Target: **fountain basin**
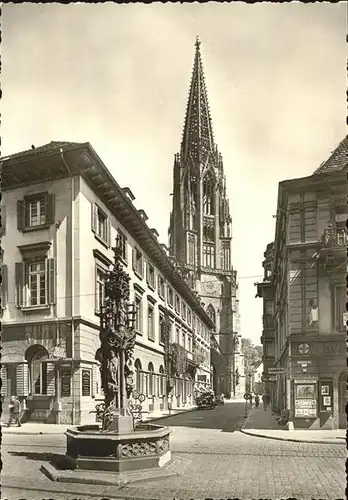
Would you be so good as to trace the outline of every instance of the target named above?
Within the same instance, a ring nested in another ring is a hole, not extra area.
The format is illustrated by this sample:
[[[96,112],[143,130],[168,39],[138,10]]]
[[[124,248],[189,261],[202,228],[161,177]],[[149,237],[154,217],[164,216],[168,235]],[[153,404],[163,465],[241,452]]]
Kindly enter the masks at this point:
[[[124,433],[118,433],[110,431],[104,431],[96,425],[80,426],[68,429],[65,433],[67,437],[67,458],[71,460],[76,468],[86,470],[97,470],[119,472],[158,468],[162,467],[171,460],[170,437],[170,428],[151,424],[139,424],[132,432]]]

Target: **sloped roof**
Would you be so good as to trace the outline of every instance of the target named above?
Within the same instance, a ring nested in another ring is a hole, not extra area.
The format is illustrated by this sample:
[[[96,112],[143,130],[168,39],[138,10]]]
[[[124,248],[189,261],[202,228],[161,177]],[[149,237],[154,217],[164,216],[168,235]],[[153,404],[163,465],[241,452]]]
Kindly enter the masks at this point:
[[[340,143],[336,149],[332,152],[330,157],[319,166],[313,173],[314,175],[326,173],[333,171],[337,171],[341,170],[347,166],[348,166],[348,136],[346,136]]]
[[[50,143],[40,146],[36,147],[32,146],[30,149],[26,150],[13,154],[2,157],[1,160],[3,161],[10,158],[19,160],[19,159],[27,157],[31,155],[46,154],[57,149],[64,147],[81,144],[79,143],[70,142],[66,141],[51,141]]]

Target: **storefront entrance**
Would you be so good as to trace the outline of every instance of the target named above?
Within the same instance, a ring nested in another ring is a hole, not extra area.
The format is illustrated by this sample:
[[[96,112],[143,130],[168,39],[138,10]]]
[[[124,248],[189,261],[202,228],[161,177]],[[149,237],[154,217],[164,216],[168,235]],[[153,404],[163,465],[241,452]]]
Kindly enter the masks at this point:
[[[347,421],[346,406],[348,398],[347,383],[348,370],[346,370],[340,374],[338,381],[338,402],[339,412],[338,425],[340,429],[346,429],[347,425]]]

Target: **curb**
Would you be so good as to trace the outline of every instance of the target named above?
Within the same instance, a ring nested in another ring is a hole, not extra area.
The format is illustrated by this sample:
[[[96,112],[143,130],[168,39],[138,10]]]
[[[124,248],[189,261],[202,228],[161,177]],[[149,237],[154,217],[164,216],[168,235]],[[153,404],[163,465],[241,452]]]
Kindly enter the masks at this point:
[[[279,437],[272,436],[261,434],[257,434],[249,432],[241,428],[240,431],[242,433],[250,436],[264,438],[272,440],[283,441],[293,442],[300,443],[321,444],[346,445],[346,441],[332,441],[316,440],[312,441],[308,440],[302,440],[293,438]]]
[[[53,431],[55,432],[49,431],[25,431],[23,432],[7,431],[8,427],[2,427],[2,435],[56,435],[60,435],[66,432],[62,430],[61,432]],[[166,414],[166,415],[150,418],[146,421],[149,423],[167,418],[197,410],[199,408],[197,407],[192,407],[194,408],[185,409],[176,413],[171,414],[171,415]],[[69,427],[65,428],[68,429]]]

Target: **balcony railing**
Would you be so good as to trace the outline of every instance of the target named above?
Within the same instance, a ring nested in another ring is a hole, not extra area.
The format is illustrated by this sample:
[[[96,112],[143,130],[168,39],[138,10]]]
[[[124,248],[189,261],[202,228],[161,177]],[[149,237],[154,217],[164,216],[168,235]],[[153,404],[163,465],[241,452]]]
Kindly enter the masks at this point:
[[[328,227],[324,231],[321,241],[323,246],[327,248],[338,247],[338,248],[342,247],[347,246],[348,241],[347,232],[347,228],[337,228],[336,223],[331,222]]]

